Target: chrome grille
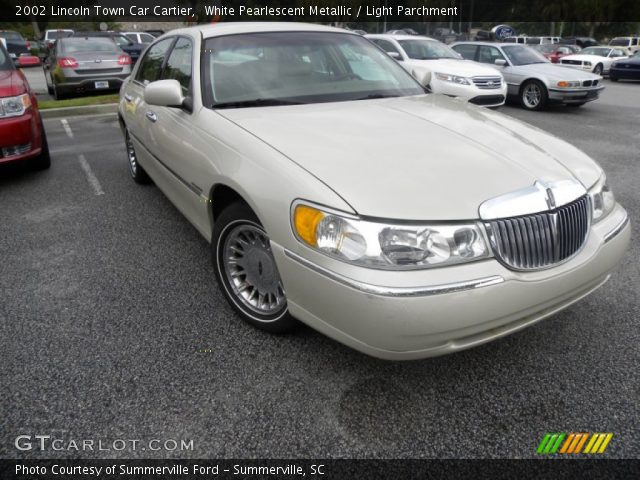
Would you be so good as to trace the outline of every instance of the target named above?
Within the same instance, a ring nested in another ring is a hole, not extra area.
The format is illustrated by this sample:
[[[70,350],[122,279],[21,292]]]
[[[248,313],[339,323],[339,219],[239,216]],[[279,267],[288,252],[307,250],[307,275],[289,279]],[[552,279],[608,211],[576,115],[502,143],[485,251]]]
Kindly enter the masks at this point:
[[[472,81],[478,88],[483,89],[496,89],[501,88],[502,84],[502,79],[497,76],[489,76],[485,77],[472,77]]]
[[[586,240],[590,224],[591,213],[589,201],[586,195],[575,201],[551,211],[511,218],[491,220],[486,225],[492,248],[497,259],[507,267],[519,270],[528,270],[539,269],[563,262],[579,251]]]

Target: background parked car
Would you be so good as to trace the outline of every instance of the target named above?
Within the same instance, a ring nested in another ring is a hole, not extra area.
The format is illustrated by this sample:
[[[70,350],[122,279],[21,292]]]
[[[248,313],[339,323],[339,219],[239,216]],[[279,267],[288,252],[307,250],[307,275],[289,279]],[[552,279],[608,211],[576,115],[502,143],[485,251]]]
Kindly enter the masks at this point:
[[[0,30],[0,37],[5,38],[6,49],[16,65],[23,67],[37,65],[41,62],[38,57],[31,55],[29,42],[18,32],[7,30]]]
[[[620,48],[601,46],[584,48],[577,54],[569,55],[564,57],[559,61],[562,66],[574,68],[592,72],[598,75],[604,75],[608,74],[611,64],[615,61],[624,58],[628,56],[627,52]]]
[[[608,45],[612,47],[625,47],[629,54],[633,55],[635,52],[640,51],[640,37],[636,36],[628,36],[626,37],[616,37],[611,40]]]
[[[503,105],[506,99],[506,92],[507,88],[502,76],[496,69],[482,65],[472,61],[467,61],[446,45],[434,39],[421,36],[397,35],[369,35],[364,36],[398,61],[403,67],[427,86],[433,93],[437,93],[464,98],[475,104],[492,107]]]
[[[133,63],[135,63],[146,46],[145,44],[136,43],[132,41],[126,36],[119,32],[95,32],[75,32],[73,37],[97,37],[110,38],[116,43],[118,47],[130,56]]]
[[[122,82],[131,72],[132,61],[130,56],[118,48],[114,41],[109,38],[75,37],[57,39],[50,54],[45,61],[43,67],[48,90],[57,99],[76,93],[91,91],[114,90],[119,88]]]
[[[4,45],[0,41],[0,164],[21,161],[29,161],[35,169],[47,169],[50,165],[50,159],[47,141],[37,104],[36,95],[31,89],[23,73],[15,67],[14,63]]]
[[[530,45],[555,44],[559,42],[560,38],[559,37],[541,36],[530,36],[523,35],[519,36],[510,37],[503,39],[504,43],[514,43]]]
[[[550,103],[563,103],[567,105],[579,107],[587,102],[596,100],[604,88],[600,83],[601,77],[593,74],[561,67],[550,63],[544,56],[529,46],[503,43],[460,42],[451,46],[466,59],[494,65],[500,69],[508,86],[508,95],[513,98],[517,98],[522,106],[529,110],[542,110]]]
[[[559,59],[565,56],[578,53],[581,48],[573,45],[551,44],[540,44],[538,45],[532,45],[532,47],[541,53],[552,63],[559,63]]]
[[[582,48],[586,48],[592,46],[598,46],[600,42],[591,37],[561,37],[558,43],[565,44],[576,45]]]
[[[148,44],[154,41],[156,37],[155,37],[149,33],[143,32],[122,32],[129,40],[137,44]]]
[[[611,81],[618,81],[619,79],[640,80],[640,51],[636,51],[635,55],[631,57],[613,62],[609,71],[609,77]]]

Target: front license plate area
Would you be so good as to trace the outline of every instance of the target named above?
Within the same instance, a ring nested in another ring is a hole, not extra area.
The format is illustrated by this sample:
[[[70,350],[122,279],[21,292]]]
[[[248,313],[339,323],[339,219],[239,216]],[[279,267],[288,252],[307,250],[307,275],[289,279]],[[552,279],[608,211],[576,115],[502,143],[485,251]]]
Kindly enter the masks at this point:
[[[109,82],[107,81],[96,81],[95,84],[95,88],[98,89],[104,89],[109,88]]]

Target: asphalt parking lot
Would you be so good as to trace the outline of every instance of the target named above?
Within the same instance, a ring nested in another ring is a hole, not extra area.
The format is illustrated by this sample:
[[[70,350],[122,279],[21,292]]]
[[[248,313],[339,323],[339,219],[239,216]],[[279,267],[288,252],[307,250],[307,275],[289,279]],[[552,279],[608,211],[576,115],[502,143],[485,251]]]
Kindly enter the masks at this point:
[[[52,156],[51,170],[34,173],[18,167],[0,169],[0,253],[0,290],[0,369],[4,383],[0,400],[0,457],[25,458],[87,457],[92,458],[173,457],[283,458],[306,457],[532,457],[545,432],[613,432],[607,458],[640,458],[640,248],[635,243],[607,285],[562,313],[507,338],[454,355],[398,364],[369,358],[302,326],[295,334],[280,336],[265,334],[241,322],[217,290],[208,245],[155,186],[139,186],[130,179],[115,115],[45,120]],[[602,98],[579,109],[562,107],[538,114],[507,105],[501,111],[547,130],[583,149],[602,164],[617,197],[634,219],[640,218],[640,84],[607,82]],[[193,450],[19,451],[14,447],[15,436],[27,434],[71,440],[160,439],[193,440]]]

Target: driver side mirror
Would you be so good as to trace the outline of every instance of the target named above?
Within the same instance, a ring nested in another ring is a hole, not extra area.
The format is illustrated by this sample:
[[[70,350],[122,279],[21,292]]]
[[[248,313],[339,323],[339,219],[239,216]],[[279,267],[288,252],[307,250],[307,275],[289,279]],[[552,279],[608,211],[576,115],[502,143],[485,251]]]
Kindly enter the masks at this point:
[[[398,61],[402,61],[402,58],[399,52],[392,51],[390,52],[385,52],[394,59]]]
[[[144,90],[144,99],[147,104],[151,105],[178,108],[183,108],[185,102],[185,98],[182,94],[182,88],[179,82],[173,79],[169,79],[167,80],[160,80],[149,83]]]
[[[431,76],[431,71],[427,70],[421,70],[417,71],[413,71],[412,74],[416,79],[422,86],[426,87],[430,84]]]
[[[494,63],[496,66],[500,66],[503,67],[507,65],[507,63],[505,59],[495,59]]]

